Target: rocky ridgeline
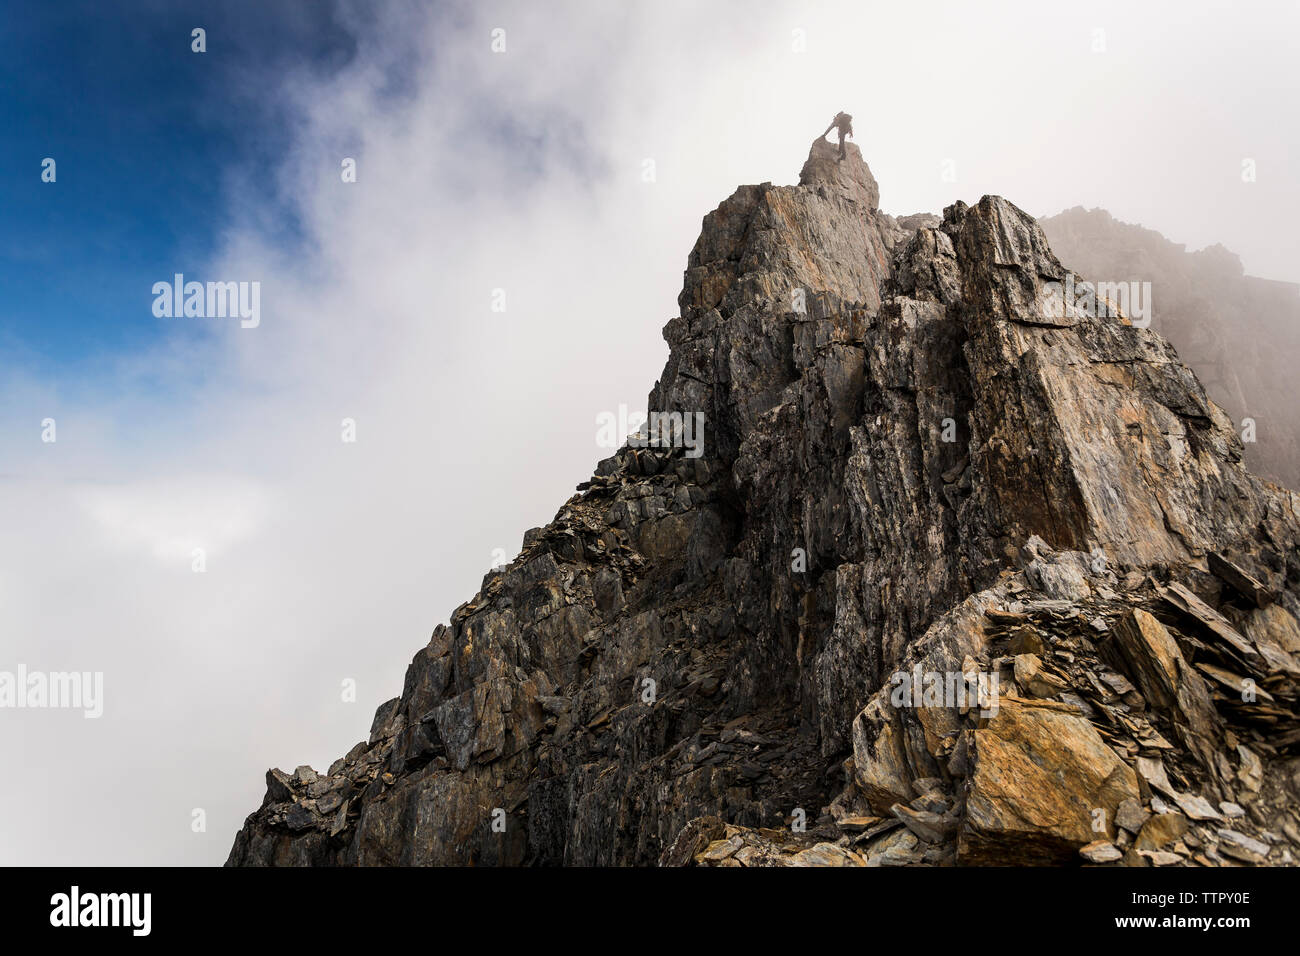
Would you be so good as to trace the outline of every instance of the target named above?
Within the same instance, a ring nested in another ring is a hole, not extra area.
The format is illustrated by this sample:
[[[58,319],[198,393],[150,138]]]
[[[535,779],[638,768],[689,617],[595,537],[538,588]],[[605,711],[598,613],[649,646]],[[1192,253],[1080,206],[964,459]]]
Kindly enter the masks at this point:
[[[494,573],[413,658],[401,695],[379,708],[369,735],[322,775],[269,771],[266,798],[235,839],[230,865],[649,864],[774,865],[1291,863],[1299,849],[1300,497],[1250,475],[1235,428],[1161,336],[1118,319],[1042,309],[1045,287],[1067,276],[1034,220],[1000,197],[898,220],[879,212],[877,186],[856,148],[839,164],[832,145],[817,141],[796,187],[744,186],[707,216],[687,267],[679,314],[664,329],[671,353],[648,407],[706,417],[704,456],[690,458],[682,447],[626,447],[602,463],[547,527],[527,532],[518,558]],[[900,699],[900,675],[916,675],[914,695]]]
[[[1300,487],[1300,416],[1295,395],[1295,358],[1300,352],[1300,285],[1245,275],[1240,258],[1220,245],[1192,252],[1152,230],[1115,220],[1105,210],[1077,207],[1039,221],[1054,250],[1090,281],[1099,282],[1150,282],[1153,305],[1151,327],[1169,339],[1215,400],[1225,408],[1241,433],[1244,418],[1254,421],[1254,440],[1245,444],[1246,461],[1252,471],[1292,488]]]

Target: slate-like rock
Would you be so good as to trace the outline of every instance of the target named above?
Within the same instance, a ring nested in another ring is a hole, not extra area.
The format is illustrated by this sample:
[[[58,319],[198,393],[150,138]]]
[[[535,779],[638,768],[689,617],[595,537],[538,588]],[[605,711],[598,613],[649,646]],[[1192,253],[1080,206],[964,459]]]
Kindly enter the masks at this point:
[[[1089,723],[1080,718],[1026,704],[1005,702],[985,728],[973,732],[973,769],[966,798],[966,813],[958,856],[962,862],[977,865],[1044,864],[1066,862],[1099,836],[1115,836],[1112,822],[1120,802],[1138,798],[1137,775],[1105,743]]]

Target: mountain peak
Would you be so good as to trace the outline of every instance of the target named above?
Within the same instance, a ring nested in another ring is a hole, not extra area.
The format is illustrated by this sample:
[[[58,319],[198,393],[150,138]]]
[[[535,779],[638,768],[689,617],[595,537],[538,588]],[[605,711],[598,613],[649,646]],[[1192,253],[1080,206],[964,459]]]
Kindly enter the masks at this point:
[[[867,210],[875,212],[879,205],[879,188],[858,146],[850,142],[845,143],[846,157],[839,159],[839,145],[819,136],[811,145],[808,156],[800,171],[799,186],[825,185],[844,190],[864,205]]]
[[[814,142],[798,186],[744,185],[706,216],[685,271],[679,314],[664,328],[671,354],[648,402],[657,424],[597,466],[546,527],[526,532],[519,556],[496,571],[412,659],[401,695],[379,707],[369,735],[328,771],[270,772],[265,800],[236,837],[230,864],[915,864],[1109,861],[1189,863],[1192,844],[1210,864],[1269,852],[1259,833],[1287,825],[1287,752],[1300,738],[1300,497],[1249,474],[1232,424],[1162,337],[1088,301],[1060,298],[1073,281],[1033,218],[999,196],[900,221],[878,212],[876,184],[858,150]],[[1175,804],[1195,842],[1174,843],[1144,823]],[[1236,816],[1227,844],[1215,821]]]

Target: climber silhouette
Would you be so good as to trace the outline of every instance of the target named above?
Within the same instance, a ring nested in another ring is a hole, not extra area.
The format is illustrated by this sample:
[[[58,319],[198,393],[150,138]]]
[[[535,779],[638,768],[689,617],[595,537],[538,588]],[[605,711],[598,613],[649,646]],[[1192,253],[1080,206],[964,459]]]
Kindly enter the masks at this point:
[[[852,124],[852,116],[844,112],[838,112],[821,138],[825,138],[833,129],[838,129],[839,151],[839,158],[842,162],[846,155],[845,138],[853,136]]]

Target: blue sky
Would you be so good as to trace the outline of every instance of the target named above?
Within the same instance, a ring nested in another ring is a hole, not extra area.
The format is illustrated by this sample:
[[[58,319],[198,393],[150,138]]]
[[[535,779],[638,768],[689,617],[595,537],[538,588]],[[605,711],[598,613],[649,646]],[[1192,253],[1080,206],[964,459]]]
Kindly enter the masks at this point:
[[[5,148],[0,153],[0,361],[52,381],[76,382],[105,375],[115,358],[142,352],[159,340],[162,322],[150,313],[152,283],[183,270],[193,276],[217,253],[225,235],[250,225],[232,217],[257,207],[257,228],[289,250],[301,239],[297,205],[278,189],[281,162],[292,141],[297,117],[275,93],[286,74],[326,77],[346,69],[358,54],[357,26],[332,2],[148,2],[121,6],[86,2],[7,4],[0,39],[0,116]],[[608,173],[597,150],[586,149],[589,131],[564,103],[545,104],[548,122],[529,125],[509,110],[485,103],[473,134],[511,144],[508,180],[465,179],[461,190],[504,189],[547,176],[537,157],[556,156],[586,176]],[[1168,224],[1153,220],[1141,201],[1126,204],[1079,176],[1072,191],[1063,172],[1054,191],[1062,198],[1026,206],[1042,213],[1100,199],[1115,212],[1197,246],[1220,240],[1244,256],[1251,272],[1253,251],[1195,221],[1180,235],[1181,211],[1167,210]],[[594,69],[583,84],[599,87],[602,65],[549,43],[526,52],[551,58],[549,69]],[[1094,19],[1110,25],[1118,70],[1126,70],[1125,34],[1157,36],[1100,11]],[[1240,122],[1241,108],[1223,111],[1207,100],[1202,132],[1210,149],[1223,143],[1213,125]],[[635,40],[635,18],[614,14],[603,27],[612,53]],[[870,157],[884,166],[895,157],[914,167],[907,145],[949,150],[916,137]],[[1222,81],[1210,84],[1226,102],[1248,103],[1267,80],[1247,76],[1240,96],[1227,95]],[[642,111],[667,77],[647,76],[645,89],[626,108]],[[1227,145],[1226,169],[1237,152],[1267,148],[1256,135]],[[1202,83],[1208,78],[1188,64],[1212,63],[1199,54],[1172,59]],[[197,25],[207,29],[207,53],[191,53],[190,31]],[[58,183],[42,183],[40,162],[48,155],[57,161]],[[409,43],[420,57],[435,55],[408,37],[386,36],[388,49]],[[466,19],[454,5],[427,7],[453,24]],[[1224,30],[1222,42],[1202,37],[1221,58],[1231,48],[1232,31]],[[1239,74],[1260,59],[1215,65]],[[864,71],[863,82],[875,98],[886,92]],[[236,176],[243,201],[231,204],[229,193]],[[915,43],[915,33],[895,32],[899,44]],[[1063,69],[1067,90],[1082,70]],[[1278,275],[1277,265],[1261,261],[1261,274]],[[1025,150],[1007,150],[1012,163],[1028,155]],[[1045,32],[1062,36],[1062,24],[1049,24]],[[948,16],[956,35],[964,31],[956,16]],[[1274,171],[1285,156],[1268,157]],[[1251,208],[1238,232],[1250,228]],[[1204,193],[1220,203],[1221,189]],[[978,103],[962,107],[973,118]],[[872,123],[868,137],[885,132]],[[936,212],[948,197],[931,202]]]
[[[291,130],[269,101],[258,97],[259,82],[290,67],[325,72],[344,66],[356,50],[354,39],[335,22],[333,3],[281,4],[242,1],[222,4],[135,4],[129,16],[119,6],[90,2],[7,5],[0,40],[0,122],[5,144],[0,160],[0,345],[30,371],[48,375],[97,374],[113,357],[145,347],[158,337],[160,321],[152,316],[150,286],[178,270],[201,271],[231,223],[224,198],[231,169],[245,170],[247,184],[266,184],[265,203],[275,203],[271,172]],[[286,242],[295,241],[293,206],[282,203],[274,215]],[[192,53],[190,32],[196,25],[207,29],[207,53]],[[41,162],[47,156],[57,162],[57,182],[41,182]]]

